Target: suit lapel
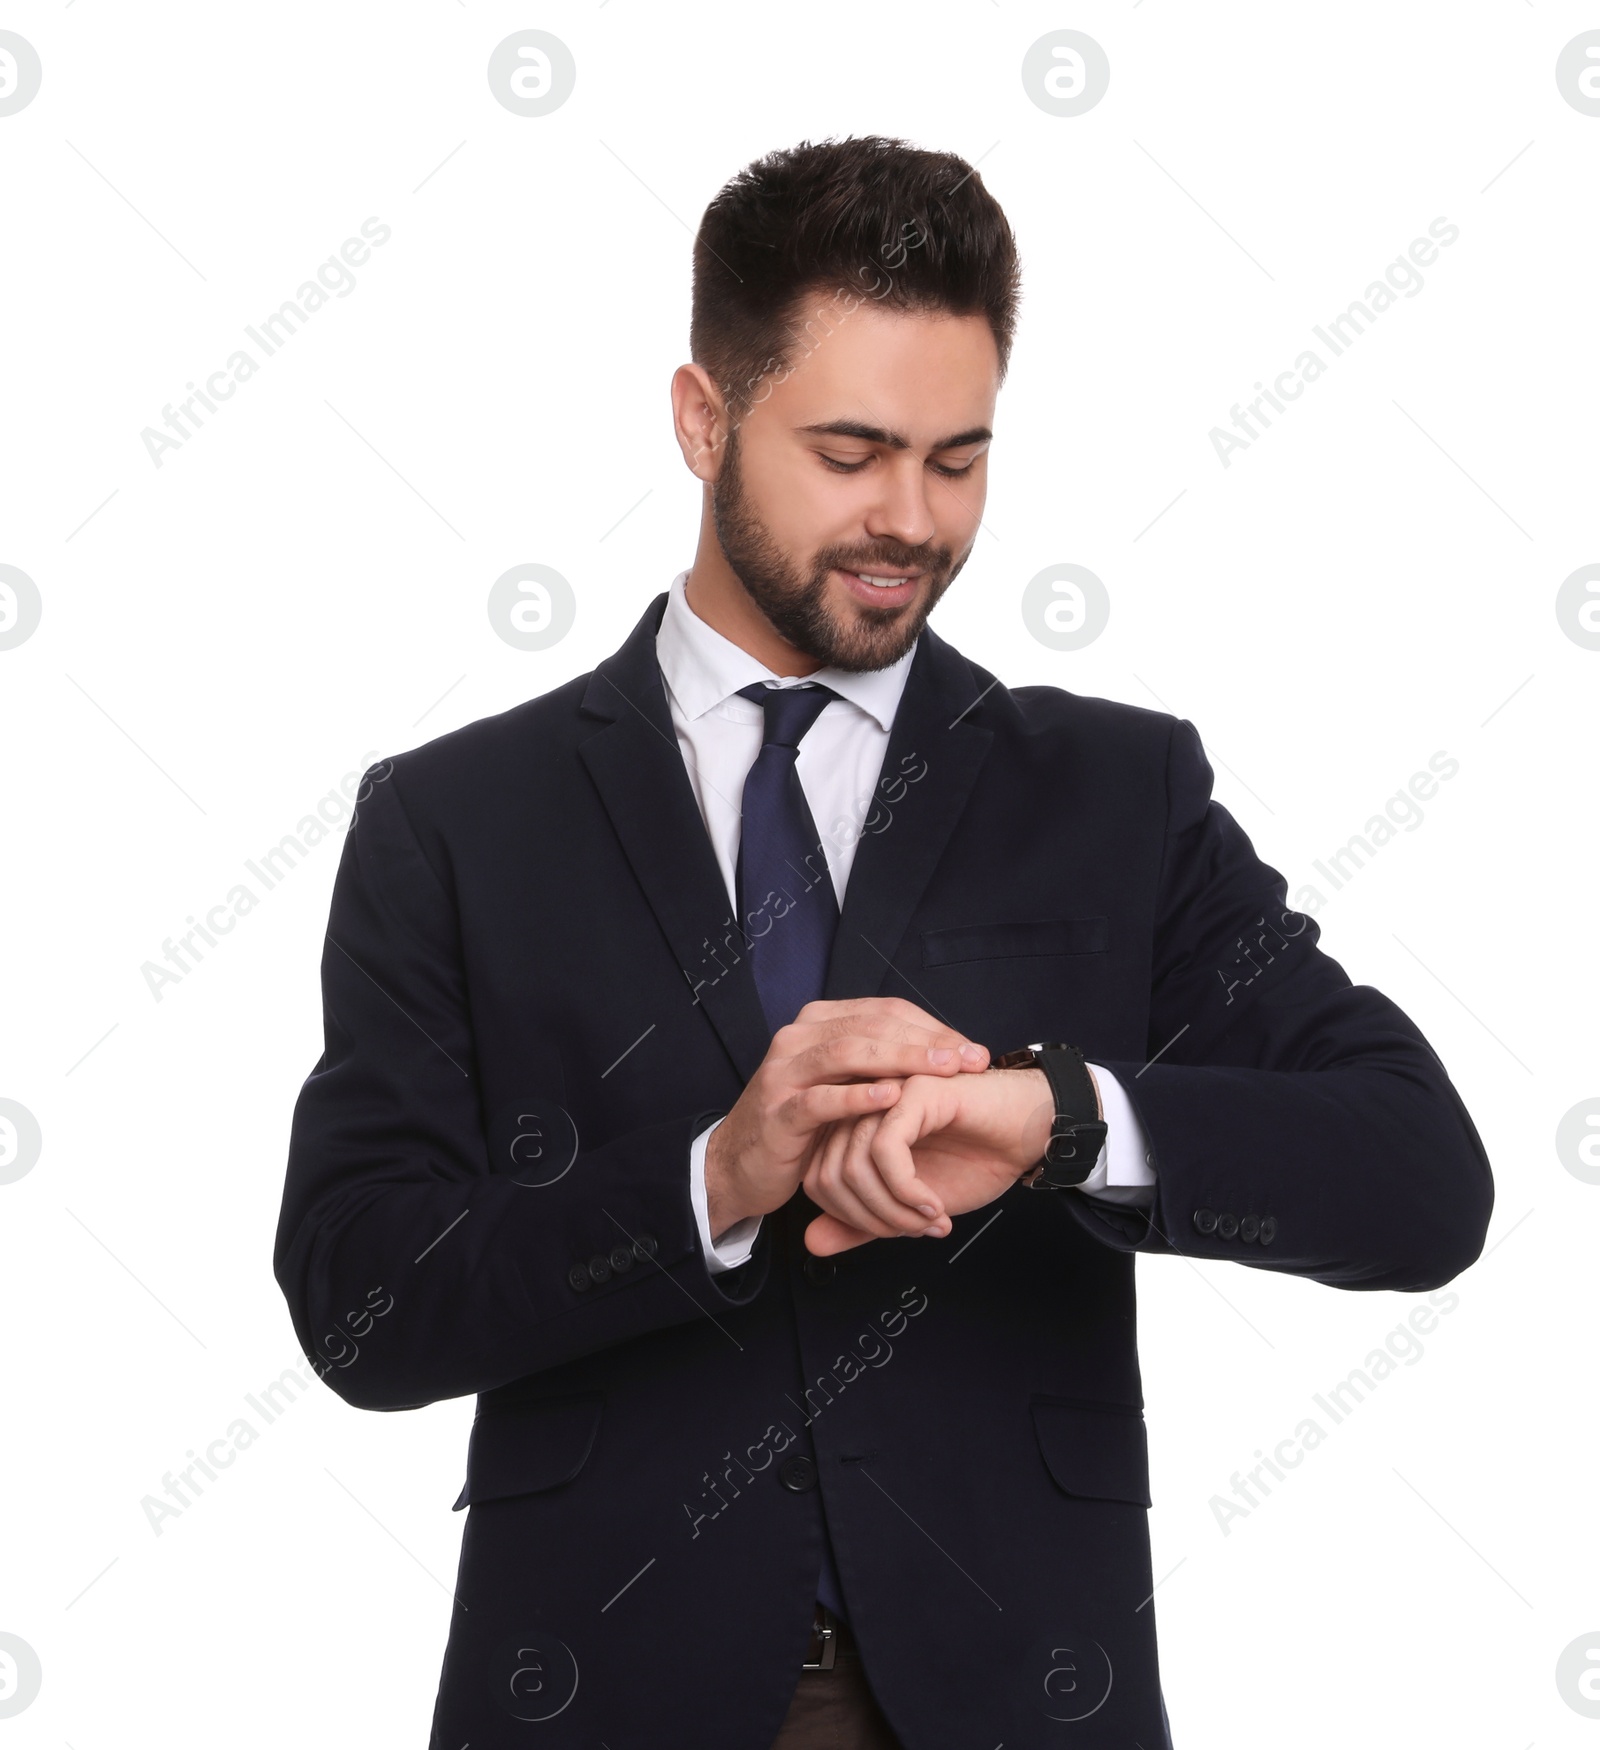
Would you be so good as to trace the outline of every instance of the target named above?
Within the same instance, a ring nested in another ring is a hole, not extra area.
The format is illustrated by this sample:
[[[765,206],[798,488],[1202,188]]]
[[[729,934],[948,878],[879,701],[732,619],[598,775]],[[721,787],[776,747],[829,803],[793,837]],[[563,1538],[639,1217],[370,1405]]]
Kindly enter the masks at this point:
[[[966,803],[994,736],[969,718],[991,679],[924,626],[895,718],[877,789],[853,861],[823,993],[827,999],[896,994],[927,1008],[927,1000],[902,974],[888,980],[893,958]]]
[[[771,1042],[747,956],[739,946],[719,867],[690,785],[655,652],[655,640],[667,599],[665,592],[651,603],[621,648],[598,665],[585,688],[581,709],[602,724],[578,746],[640,886],[686,976],[686,991],[704,1007],[743,1081],[754,1075]],[[923,629],[895,719],[877,791],[855,853],[823,993],[827,999],[881,994],[896,950],[969,796],[994,734],[968,720],[985,684],[993,682],[929,629]],[[908,980],[887,991],[927,1005]]]
[[[655,652],[655,639],[668,596],[655,597],[621,648],[597,666],[584,693],[582,708],[587,715],[611,720],[578,746],[634,873],[686,977],[685,998],[702,1004],[744,1082],[752,1078],[771,1041],[746,954],[723,943],[734,927],[722,875],[690,785]]]

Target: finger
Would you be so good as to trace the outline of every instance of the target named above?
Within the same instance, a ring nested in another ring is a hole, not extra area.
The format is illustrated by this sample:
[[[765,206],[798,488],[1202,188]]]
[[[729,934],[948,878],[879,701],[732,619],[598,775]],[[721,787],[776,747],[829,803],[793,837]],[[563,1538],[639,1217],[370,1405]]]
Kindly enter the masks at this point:
[[[802,1187],[838,1127],[837,1123],[827,1123],[816,1129],[802,1145],[799,1161]]]
[[[932,1223],[940,1228],[940,1232],[949,1232],[944,1197],[917,1173],[917,1158],[911,1145],[929,1129],[937,1129],[937,1125],[906,1123],[897,1125],[886,1139],[879,1139],[876,1131],[864,1141],[860,1148],[864,1158],[858,1171],[864,1174],[870,1169],[888,1197],[892,1197],[901,1209],[914,1209],[923,1219],[923,1226],[911,1231],[921,1232]]]
[[[854,1135],[854,1125],[839,1125],[804,1182],[805,1194],[822,1210],[875,1239],[891,1239],[908,1231],[905,1223],[885,1215],[863,1200],[844,1174],[844,1165],[852,1149],[859,1153],[862,1145]],[[927,1217],[906,1212],[913,1233],[929,1224]],[[856,1125],[865,1125],[869,1135],[877,1121],[877,1115],[856,1120]],[[896,1209],[892,1199],[882,1199],[885,1209]]]
[[[885,1185],[870,1155],[870,1144],[882,1116],[875,1114],[855,1121],[853,1126],[838,1125],[803,1181],[803,1188],[818,1206],[879,1238],[897,1235],[945,1235],[951,1226],[936,1192],[912,1178],[910,1196],[902,1201]]]
[[[900,997],[815,1001],[804,1005],[789,1029],[780,1029],[773,1042],[781,1055],[795,1056],[816,1045],[846,1038],[870,1038],[909,1048],[953,1055],[914,1062],[914,1069],[953,1073],[984,1070],[989,1064],[988,1048]]]
[[[985,1045],[914,1004],[899,998],[869,998],[859,1000],[848,1016],[840,1018],[851,1023],[854,1033],[903,1041],[915,1045],[924,1045],[932,1052],[952,1051],[955,1055],[949,1064],[949,1073],[986,1069],[991,1057]]]
[[[951,1225],[941,1197],[918,1177],[911,1145],[929,1128],[937,1128],[928,1122],[932,1116],[914,1091],[902,1111],[899,1106],[884,1114],[882,1122],[876,1123],[865,1145],[870,1161],[887,1191],[903,1206],[925,1209],[931,1204],[935,1211],[924,1225],[937,1227],[941,1233],[949,1233]]]
[[[776,1117],[793,1132],[807,1136],[832,1123],[848,1124],[866,1115],[881,1114],[898,1100],[904,1083],[896,1078],[877,1082],[821,1083],[799,1089],[780,1105]]]
[[[934,1030],[945,1029],[946,1023],[919,1006],[899,996],[884,997],[853,997],[841,999],[817,999],[802,1006],[796,1020],[825,1021],[851,1015],[885,1017],[893,1021],[918,1025]]]
[[[805,1230],[804,1241],[807,1250],[816,1256],[830,1256],[866,1243],[875,1236],[851,1227],[829,1214],[824,1213],[813,1219]]]
[[[901,1197],[885,1180],[874,1159],[872,1149],[873,1135],[880,1126],[876,1119],[859,1120],[845,1139],[838,1175],[840,1183],[881,1222],[904,1234],[919,1234],[936,1223],[943,1212],[934,1194],[926,1188],[918,1189],[915,1176],[911,1174],[909,1196]]]
[[[807,1164],[801,1180],[801,1187],[809,1197],[820,1188],[820,1177],[825,1165],[831,1160],[836,1164],[848,1142],[849,1133],[853,1123],[868,1122],[867,1118],[830,1123],[818,1130],[814,1137]]]
[[[815,1202],[832,1193],[827,1188],[837,1183],[841,1176],[843,1164],[859,1130],[871,1131],[881,1119],[882,1113],[870,1113],[864,1116],[831,1124],[818,1132],[808,1165],[802,1177],[801,1187]]]
[[[942,1195],[918,1175],[910,1145],[948,1120],[945,1111],[956,1092],[940,1079],[910,1077],[904,1081],[867,1084],[820,1085],[797,1094],[779,1110],[779,1117],[794,1133],[805,1138],[801,1178],[808,1195],[821,1202],[812,1185],[824,1161],[828,1166],[827,1185],[838,1184],[847,1150],[853,1142],[866,1173],[865,1161],[878,1123],[892,1114],[904,1146],[873,1154],[872,1183],[881,1180],[891,1203],[868,1194],[869,1205],[891,1216],[898,1231],[920,1232],[927,1222],[938,1222],[945,1214]],[[917,1211],[924,1219],[920,1225],[895,1206]]]
[[[846,1023],[824,1023],[814,1029],[811,1041],[795,1053],[785,1065],[788,1076],[805,1084],[920,1074],[955,1075],[965,1068],[982,1068],[988,1059],[984,1048],[949,1030],[932,1031],[892,1021],[882,1016]]]
[[[892,1237],[904,1231],[898,1224],[875,1213],[843,1179],[843,1165],[853,1132],[842,1130],[829,1141],[821,1157],[806,1177],[805,1186],[807,1194],[824,1212],[832,1214],[842,1222],[873,1237]]]
[[[931,1222],[945,1216],[944,1196],[918,1173],[914,1144],[951,1122],[963,1096],[944,1079],[913,1076],[901,1084],[900,1097],[890,1108],[875,1116],[870,1130],[863,1129],[864,1120],[856,1120],[856,1135],[885,1189],[901,1204],[926,1213]],[[885,1123],[890,1127],[886,1139],[882,1134]]]

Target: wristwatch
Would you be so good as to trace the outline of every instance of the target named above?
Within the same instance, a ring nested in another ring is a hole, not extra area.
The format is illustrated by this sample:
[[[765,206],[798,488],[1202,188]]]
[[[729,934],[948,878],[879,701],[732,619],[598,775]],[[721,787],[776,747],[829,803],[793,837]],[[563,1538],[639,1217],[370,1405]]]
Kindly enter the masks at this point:
[[[1055,1113],[1050,1138],[1043,1157],[1023,1174],[1019,1182],[1031,1188],[1070,1188],[1080,1186],[1093,1170],[1107,1138],[1107,1125],[1099,1118],[1095,1086],[1079,1047],[1059,1042],[1041,1042],[1019,1048],[991,1060],[994,1068],[1037,1067],[1044,1072],[1054,1097]]]

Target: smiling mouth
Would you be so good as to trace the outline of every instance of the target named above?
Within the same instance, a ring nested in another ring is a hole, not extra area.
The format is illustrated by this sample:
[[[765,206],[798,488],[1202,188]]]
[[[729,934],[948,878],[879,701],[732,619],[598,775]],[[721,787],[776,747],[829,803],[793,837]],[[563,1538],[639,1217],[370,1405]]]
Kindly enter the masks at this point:
[[[925,573],[896,570],[851,569],[836,567],[836,571],[856,599],[869,602],[881,602],[886,605],[902,605],[915,597]]]

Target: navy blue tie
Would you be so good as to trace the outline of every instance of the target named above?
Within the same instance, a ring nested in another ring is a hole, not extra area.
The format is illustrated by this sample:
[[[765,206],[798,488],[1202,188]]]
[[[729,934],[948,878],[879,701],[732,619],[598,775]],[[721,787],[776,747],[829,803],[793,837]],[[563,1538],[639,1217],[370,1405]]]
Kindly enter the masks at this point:
[[[739,689],[740,695],[762,706],[765,716],[765,741],[744,783],[736,883],[741,924],[751,940],[751,964],[764,1014],[772,1032],[793,1021],[804,1003],[820,998],[839,915],[829,864],[796,771],[798,745],[829,701],[840,696],[820,684],[779,689],[760,682]],[[836,1615],[844,1618],[842,1588],[824,1521],[823,1562],[817,1585],[817,1599]]]
[[[736,882],[741,924],[753,941],[749,951],[762,1007],[772,1033],[792,1021],[805,1003],[820,998],[839,914],[829,865],[796,771],[798,745],[829,701],[840,696],[822,685],[778,689],[759,682],[740,689],[740,695],[761,705],[765,714],[765,741],[743,785]]]

